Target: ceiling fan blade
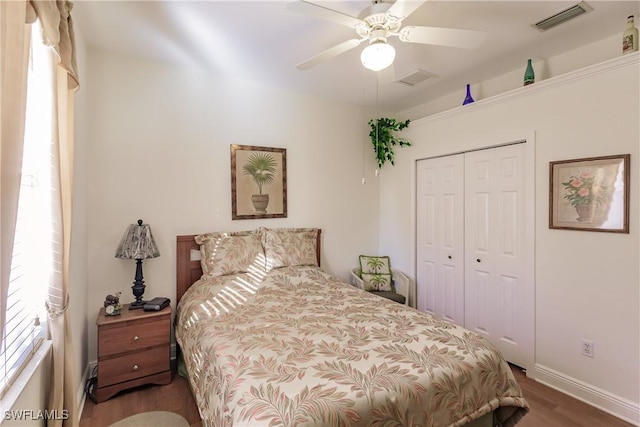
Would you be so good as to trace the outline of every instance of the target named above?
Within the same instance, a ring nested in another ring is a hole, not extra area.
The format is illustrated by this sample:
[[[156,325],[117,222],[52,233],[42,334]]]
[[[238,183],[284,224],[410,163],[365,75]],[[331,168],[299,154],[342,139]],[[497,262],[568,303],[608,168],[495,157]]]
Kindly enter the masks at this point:
[[[311,68],[321,62],[339,55],[347,51],[356,47],[362,43],[365,39],[350,39],[324,51],[303,62],[297,64],[296,68],[300,70],[307,70]]]
[[[399,39],[404,42],[428,44],[462,48],[472,49],[477,47],[485,41],[486,37],[486,32],[482,31],[433,27],[407,26],[400,30],[399,35]]]
[[[428,0],[398,0],[388,9],[387,14],[397,19],[402,20],[406,18],[426,2]]]
[[[364,23],[359,19],[335,10],[331,9],[303,0],[299,0],[287,4],[287,9],[330,21],[352,28],[354,28],[358,25]]]

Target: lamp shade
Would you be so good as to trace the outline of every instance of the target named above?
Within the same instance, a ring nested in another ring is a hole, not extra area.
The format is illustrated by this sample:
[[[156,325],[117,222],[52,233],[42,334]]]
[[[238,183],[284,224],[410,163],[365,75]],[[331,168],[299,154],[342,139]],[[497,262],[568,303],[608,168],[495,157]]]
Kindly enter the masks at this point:
[[[159,257],[160,254],[152,235],[149,224],[143,224],[143,220],[138,220],[138,224],[131,224],[127,229],[116,251],[115,257],[122,259],[146,259]]]
[[[395,48],[383,40],[377,40],[364,48],[361,54],[361,61],[364,67],[373,71],[379,71],[391,65],[395,58]]]

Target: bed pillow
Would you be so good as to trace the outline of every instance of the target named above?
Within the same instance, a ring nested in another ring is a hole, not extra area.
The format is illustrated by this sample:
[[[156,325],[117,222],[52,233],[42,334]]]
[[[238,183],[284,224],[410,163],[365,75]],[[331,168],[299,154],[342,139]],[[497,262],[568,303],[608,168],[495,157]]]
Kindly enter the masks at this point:
[[[277,228],[273,229],[265,228],[261,228],[262,242],[266,260],[266,269],[295,266],[318,266],[317,258],[316,243],[318,236],[318,228]]]
[[[373,278],[371,274],[362,274],[361,271],[358,271],[357,276],[361,279],[359,282],[363,290],[370,292],[379,290],[379,282]]]
[[[390,264],[390,258],[387,256],[375,256],[359,255],[361,276],[363,280],[365,290],[386,291],[395,292]]]
[[[200,244],[201,258],[201,263],[203,274],[213,277],[247,272],[259,270],[264,271],[264,254],[259,233],[255,231],[242,231],[238,232],[218,232],[201,234],[195,237],[196,243]]]

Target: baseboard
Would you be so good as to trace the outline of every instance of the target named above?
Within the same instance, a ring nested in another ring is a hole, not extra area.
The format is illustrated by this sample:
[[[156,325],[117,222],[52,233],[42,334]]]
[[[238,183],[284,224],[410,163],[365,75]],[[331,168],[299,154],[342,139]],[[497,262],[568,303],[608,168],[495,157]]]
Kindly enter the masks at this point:
[[[85,392],[85,388],[87,384],[87,380],[93,371],[90,363],[85,368],[80,379],[80,383],[78,386],[78,390],[76,393],[76,397],[78,404],[78,421],[82,416],[82,412],[84,409],[84,403],[87,399],[87,395]]]
[[[575,398],[599,409],[636,426],[640,426],[640,404],[636,403],[564,374],[542,365],[536,363],[534,379],[543,384]]]
[[[86,401],[86,397],[85,388],[87,382],[97,363],[93,361],[86,366],[81,379],[77,393],[77,397],[76,401],[79,402],[78,407],[78,420],[81,418],[84,407]]]

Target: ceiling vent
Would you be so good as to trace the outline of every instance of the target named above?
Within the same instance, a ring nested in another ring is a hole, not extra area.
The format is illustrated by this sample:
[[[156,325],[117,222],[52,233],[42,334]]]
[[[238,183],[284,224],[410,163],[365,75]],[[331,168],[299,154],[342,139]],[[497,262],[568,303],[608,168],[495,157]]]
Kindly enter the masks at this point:
[[[551,16],[532,24],[533,27],[540,31],[545,31],[558,25],[592,10],[592,8],[584,2],[580,2],[561,11]]]
[[[425,71],[421,69],[416,69],[416,70],[401,78],[395,81],[407,86],[413,87],[423,83],[428,80],[437,77],[435,74]]]

